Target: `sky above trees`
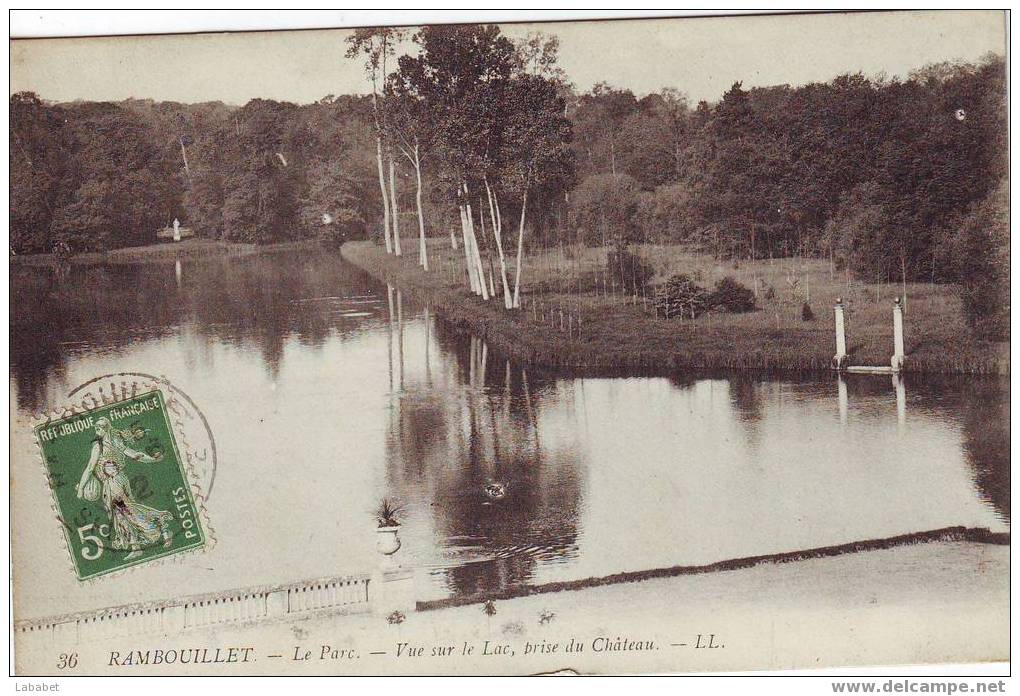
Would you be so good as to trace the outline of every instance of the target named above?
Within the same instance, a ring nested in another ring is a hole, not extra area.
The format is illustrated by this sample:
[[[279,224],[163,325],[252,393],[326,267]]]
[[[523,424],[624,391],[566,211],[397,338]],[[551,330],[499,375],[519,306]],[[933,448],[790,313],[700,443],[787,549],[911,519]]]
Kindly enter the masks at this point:
[[[1001,12],[951,12],[946,11],[638,20],[500,25],[505,34],[515,39],[535,30],[560,37],[560,65],[579,92],[603,81],[641,96],[668,86],[685,91],[692,102],[717,100],[737,80],[746,87],[826,81],[844,72],[906,77],[916,67],[947,60],[976,61],[990,51],[1004,55],[1004,18]],[[275,32],[12,41],[10,92],[32,91],[49,100],[120,100],[132,97],[186,102],[219,101],[240,105],[255,97],[309,103],[329,94],[364,94],[371,90],[359,62],[344,58],[344,39],[349,30]]]

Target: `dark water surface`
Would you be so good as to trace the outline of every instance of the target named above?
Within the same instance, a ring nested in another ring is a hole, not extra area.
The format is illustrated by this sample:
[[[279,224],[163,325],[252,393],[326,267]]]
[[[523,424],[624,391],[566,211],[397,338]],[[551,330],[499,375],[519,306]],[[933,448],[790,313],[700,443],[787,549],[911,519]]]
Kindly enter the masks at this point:
[[[53,612],[56,596],[68,612],[102,599],[112,603],[360,571],[376,564],[372,510],[384,495],[405,503],[404,563],[425,568],[421,598],[813,547],[957,525],[1009,530],[1009,385],[1006,379],[860,376],[842,381],[831,375],[772,378],[747,374],[592,378],[511,364],[479,339],[454,333],[408,294],[378,283],[328,250],[307,250],[229,259],[70,268],[69,272],[12,267],[10,388],[15,412],[15,523],[36,528],[26,565],[18,605],[24,618]],[[210,553],[158,568],[144,568],[84,593],[68,575],[68,564],[27,427],[29,416],[95,376],[123,371],[164,375],[193,398],[211,423],[219,450],[219,469],[208,505],[218,544]],[[32,594],[32,579],[46,577],[51,595]],[[507,492],[495,501],[485,491],[494,484]]]

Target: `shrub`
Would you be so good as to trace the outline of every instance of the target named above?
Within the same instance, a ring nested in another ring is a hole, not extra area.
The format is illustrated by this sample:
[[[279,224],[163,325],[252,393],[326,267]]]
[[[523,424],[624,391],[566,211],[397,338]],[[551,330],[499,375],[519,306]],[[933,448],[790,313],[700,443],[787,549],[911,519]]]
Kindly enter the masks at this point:
[[[656,314],[665,318],[684,317],[694,318],[708,307],[709,295],[705,289],[697,284],[686,274],[678,274],[672,276],[665,285],[659,288],[656,294],[655,303]]]
[[[607,253],[607,270],[610,275],[615,276],[624,293],[631,295],[640,294],[642,290],[654,276],[654,270],[652,266],[637,254],[632,253],[624,244],[617,244]]]
[[[714,291],[709,298],[709,304],[713,307],[718,307],[729,312],[738,313],[755,311],[755,296],[751,290],[731,277],[725,277],[718,282]]]
[[[816,318],[808,302],[804,302],[802,308],[802,321],[812,321]]]

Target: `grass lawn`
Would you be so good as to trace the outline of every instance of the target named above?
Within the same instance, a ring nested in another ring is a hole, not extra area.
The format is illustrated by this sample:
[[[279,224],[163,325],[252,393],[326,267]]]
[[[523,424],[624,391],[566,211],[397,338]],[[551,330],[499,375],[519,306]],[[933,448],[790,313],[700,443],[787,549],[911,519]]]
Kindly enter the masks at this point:
[[[605,273],[605,248],[552,249],[528,255],[522,267],[521,310],[506,311],[500,296],[486,302],[468,291],[462,250],[452,251],[448,239],[429,239],[430,272],[417,266],[417,240],[409,238],[402,241],[403,257],[387,256],[383,248],[368,241],[344,244],[343,256],[376,276],[388,279],[407,290],[426,289],[444,317],[483,334],[501,349],[524,361],[552,366],[659,370],[677,368],[827,369],[834,352],[833,303],[841,296],[846,306],[848,343],[851,365],[889,365],[892,349],[892,302],[903,290],[899,284],[863,283],[831,268],[824,259],[781,259],[754,261],[720,261],[673,246],[637,245],[631,248],[654,268],[653,284],[663,282],[675,273],[687,273],[708,289],[726,275],[757,291],[757,311],[739,314],[712,312],[692,320],[655,317],[650,297],[627,295]],[[907,371],[1001,373],[1009,372],[1008,345],[976,341],[966,325],[955,286],[907,283],[905,317],[906,367]],[[805,322],[801,313],[804,302],[810,304],[815,319]],[[501,293],[498,271],[493,286]]]

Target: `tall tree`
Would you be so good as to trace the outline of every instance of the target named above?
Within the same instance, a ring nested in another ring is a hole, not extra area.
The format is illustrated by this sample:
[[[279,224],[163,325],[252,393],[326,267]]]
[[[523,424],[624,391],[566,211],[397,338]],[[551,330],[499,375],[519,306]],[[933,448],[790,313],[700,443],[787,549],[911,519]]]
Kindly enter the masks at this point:
[[[74,141],[50,229],[52,239],[63,242],[75,250],[98,250],[153,243],[157,229],[169,223],[178,207],[181,187],[175,151],[160,146],[152,128],[137,115],[110,103],[81,105],[65,114]]]
[[[387,98],[387,107],[389,128],[397,148],[413,168],[415,175],[415,199],[419,230],[419,264],[427,271],[429,267],[426,239],[425,218],[423,199],[423,165],[435,142],[436,131],[429,103],[415,91],[412,79],[400,70],[410,69],[414,64],[407,64],[389,76],[387,88],[390,94]],[[454,248],[456,248],[456,238],[450,233]]]
[[[376,154],[379,184],[383,205],[383,232],[387,252],[400,253],[399,229],[397,203],[395,199],[396,185],[393,181],[394,169],[388,143],[385,149],[389,155],[390,173],[390,185],[388,191],[384,162],[384,138],[386,134],[385,111],[380,103],[379,82],[385,80],[387,73],[387,60],[394,52],[394,44],[403,36],[403,30],[389,27],[358,28],[346,40],[348,44],[346,55],[350,59],[362,54],[365,58],[365,67],[372,85],[372,104],[376,135]]]
[[[569,146],[571,138],[571,124],[563,114],[563,102],[554,83],[546,78],[525,74],[514,78],[508,85],[506,102],[508,115],[503,141],[504,176],[509,186],[521,196],[520,217],[518,229],[515,282],[512,307],[519,308],[525,226],[529,192],[535,187],[557,182],[566,183],[572,175],[572,156]]]
[[[590,92],[581,96],[573,116],[577,137],[579,161],[585,164],[585,174],[598,173],[609,173],[615,175],[621,173],[619,165],[619,138],[625,119],[637,110],[637,100],[630,90],[615,89],[603,81],[595,85]]]
[[[239,135],[233,141],[234,152],[229,154],[234,165],[224,179],[225,196],[223,207],[224,238],[242,242],[261,243],[284,240],[298,236],[301,227],[298,206],[300,193],[299,156],[302,135],[300,129],[293,128],[299,110],[296,105],[255,98],[238,111]]]
[[[401,56],[400,73],[407,92],[423,100],[434,119],[436,140],[450,190],[454,193],[460,214],[469,282],[474,292],[487,299],[489,294],[477,236],[474,225],[473,192],[482,187],[494,133],[493,120],[487,110],[489,86],[508,79],[513,69],[515,57],[513,44],[494,26],[481,25],[425,26],[413,37],[419,48],[417,56]]]

